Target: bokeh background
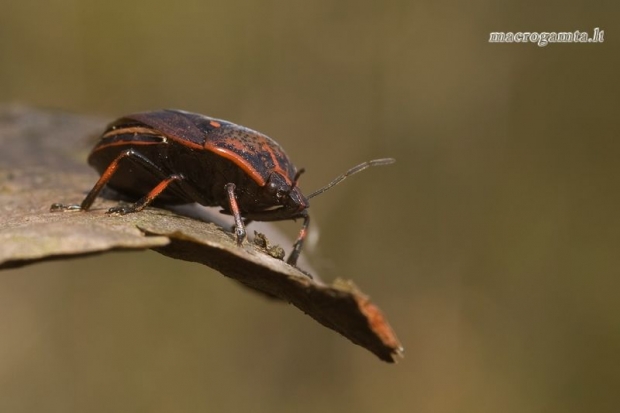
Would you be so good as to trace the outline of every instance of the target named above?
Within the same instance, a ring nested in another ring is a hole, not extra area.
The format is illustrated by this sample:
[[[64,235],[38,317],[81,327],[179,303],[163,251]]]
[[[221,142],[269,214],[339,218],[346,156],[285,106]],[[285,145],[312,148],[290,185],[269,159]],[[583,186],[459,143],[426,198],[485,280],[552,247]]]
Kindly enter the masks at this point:
[[[620,8],[615,2],[431,1],[161,1],[0,1],[0,100],[113,118],[130,112],[168,107],[180,108],[230,120],[264,132],[280,142],[297,165],[307,168],[301,186],[309,193],[355,163],[375,157],[394,156],[398,163],[363,173],[313,201],[312,213],[320,239],[308,258],[322,278],[351,277],[385,312],[406,348],[406,358],[396,365],[386,364],[287,305],[267,301],[205,267],[166,258],[151,252],[110,254],[84,259],[40,264],[0,273],[0,412],[8,412],[488,412],[616,412],[620,403],[619,159],[620,59],[618,36]],[[490,31],[592,31],[596,26],[606,31],[603,44],[488,44]],[[282,228],[294,234],[299,227],[291,222]]]

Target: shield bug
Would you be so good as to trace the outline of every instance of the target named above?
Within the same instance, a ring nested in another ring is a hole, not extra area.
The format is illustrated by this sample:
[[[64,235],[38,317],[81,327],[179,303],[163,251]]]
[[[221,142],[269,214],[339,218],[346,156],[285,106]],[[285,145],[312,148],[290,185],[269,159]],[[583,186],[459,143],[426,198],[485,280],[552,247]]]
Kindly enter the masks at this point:
[[[303,195],[297,184],[303,170],[295,167],[279,144],[264,134],[227,121],[178,110],[162,110],[125,116],[109,124],[88,158],[88,162],[100,173],[100,177],[80,205],[53,204],[50,210],[88,210],[100,192],[106,185],[121,194],[136,200],[133,204],[115,206],[107,212],[125,214],[140,211],[155,201],[170,205],[196,202],[205,206],[220,206],[223,213],[234,216],[236,241],[240,245],[246,237],[245,225],[251,221],[274,221],[303,219],[302,227],[287,262],[295,266],[309,227],[308,200],[336,185],[347,177],[371,166],[394,163],[392,158],[372,160],[355,166],[322,188],[307,196]]]

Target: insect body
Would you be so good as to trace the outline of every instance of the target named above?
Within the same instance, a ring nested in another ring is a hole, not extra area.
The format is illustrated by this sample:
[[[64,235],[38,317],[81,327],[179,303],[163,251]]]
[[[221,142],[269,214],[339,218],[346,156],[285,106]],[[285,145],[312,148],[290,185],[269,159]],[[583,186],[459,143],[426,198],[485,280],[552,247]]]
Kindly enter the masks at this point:
[[[223,213],[233,215],[235,222],[236,243],[241,244],[246,236],[244,220],[273,221],[303,219],[302,228],[287,262],[294,266],[300,254],[309,224],[308,199],[321,193],[350,175],[371,166],[392,163],[393,159],[380,159],[358,165],[337,178],[325,187],[306,197],[296,184],[303,169],[297,170],[278,143],[263,134],[230,122],[201,115],[177,110],[161,110],[130,115],[120,118],[109,125],[89,156],[88,162],[102,175],[80,205],[53,204],[50,210],[88,210],[100,192],[106,185],[119,193],[137,200],[134,204],[114,206],[107,212],[124,214],[140,211],[156,200],[164,204],[183,204],[196,202],[206,206],[221,206]]]

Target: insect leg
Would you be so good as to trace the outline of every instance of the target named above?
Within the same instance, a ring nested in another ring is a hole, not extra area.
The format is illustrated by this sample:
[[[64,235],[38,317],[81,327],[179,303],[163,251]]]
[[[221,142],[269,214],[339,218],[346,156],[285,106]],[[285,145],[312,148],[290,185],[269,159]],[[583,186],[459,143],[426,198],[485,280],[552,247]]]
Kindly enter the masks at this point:
[[[287,263],[293,266],[295,266],[301,252],[305,239],[307,236],[310,218],[305,210],[302,216],[304,220],[298,238],[294,244],[293,249],[288,259],[287,258]]]
[[[108,210],[108,213],[113,213],[126,214],[140,211],[150,204],[173,182],[177,181],[181,181],[185,178],[179,174],[171,174],[163,180],[145,196],[133,204],[129,205],[119,205]]]
[[[230,207],[230,210],[234,218],[235,224],[235,232],[237,244],[240,245],[246,237],[246,233],[245,226],[242,219],[236,198],[235,191],[236,187],[234,183],[229,183],[224,186],[228,195]]]
[[[126,158],[129,160],[135,161],[141,164],[148,170],[162,179],[161,183],[145,197],[136,203],[135,206],[139,206],[142,201],[146,202],[141,208],[135,210],[140,210],[153,201],[154,198],[158,195],[174,180],[183,179],[180,175],[173,179],[169,182],[165,183],[168,179],[174,176],[167,173],[142,154],[133,149],[129,149],[124,151],[120,154],[112,161],[101,175],[99,179],[84,199],[80,205],[75,205],[53,204],[50,209],[51,211],[70,210],[88,210],[92,205],[94,201],[104,187],[111,179],[118,169],[121,161]],[[110,211],[113,212],[123,212],[121,211]],[[152,193],[153,197],[149,198]]]

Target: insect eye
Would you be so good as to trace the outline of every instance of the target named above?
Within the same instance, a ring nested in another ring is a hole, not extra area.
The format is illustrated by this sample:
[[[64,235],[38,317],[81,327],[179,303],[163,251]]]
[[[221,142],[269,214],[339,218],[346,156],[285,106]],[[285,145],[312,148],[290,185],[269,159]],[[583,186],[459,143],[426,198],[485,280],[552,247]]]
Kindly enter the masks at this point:
[[[280,199],[284,197],[285,197],[286,193],[286,191],[282,190],[278,190],[276,193],[276,197]]]
[[[266,187],[266,188],[269,193],[276,194],[277,190],[277,184],[274,182],[269,182]]]

